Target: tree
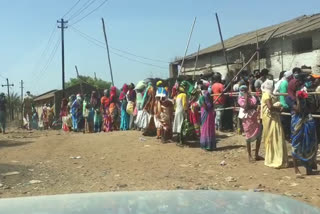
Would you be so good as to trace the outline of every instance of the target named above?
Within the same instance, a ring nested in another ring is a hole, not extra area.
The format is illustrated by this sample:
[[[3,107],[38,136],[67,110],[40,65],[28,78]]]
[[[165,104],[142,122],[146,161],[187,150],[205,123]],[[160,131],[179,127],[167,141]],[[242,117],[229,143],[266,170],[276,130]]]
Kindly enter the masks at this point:
[[[99,78],[93,78],[89,76],[85,76],[79,75],[79,78],[69,78],[71,79],[67,82],[66,83],[66,88],[83,83],[89,84],[99,89],[109,89],[111,87],[111,83],[103,80]]]
[[[13,114],[13,118],[18,117],[20,113],[21,111],[22,113],[22,106],[21,97],[16,93],[12,92],[11,94],[10,92],[10,109],[9,106],[8,99],[6,96],[7,102],[7,114],[8,116],[12,114]],[[10,111],[12,112],[9,112]]]

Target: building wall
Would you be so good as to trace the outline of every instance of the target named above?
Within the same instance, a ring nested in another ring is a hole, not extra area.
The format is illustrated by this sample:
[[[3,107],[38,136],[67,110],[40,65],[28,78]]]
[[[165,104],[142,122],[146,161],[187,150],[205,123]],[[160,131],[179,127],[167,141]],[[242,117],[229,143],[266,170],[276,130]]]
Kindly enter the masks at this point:
[[[303,65],[311,66],[314,73],[315,72],[320,73],[320,68],[316,65],[320,65],[320,31],[314,31],[283,38],[271,39],[264,49],[266,58],[260,58],[260,69],[267,68],[271,71],[275,78],[277,78],[282,70],[291,70],[295,67],[300,67]],[[222,51],[199,56],[195,74],[198,75],[206,71],[213,71],[220,72],[224,77],[227,73],[227,68],[225,64],[225,59]],[[229,68],[236,71],[240,69],[243,61],[240,57],[240,51],[242,54],[245,62],[249,60],[256,48],[255,44],[237,48],[228,52],[228,61],[230,64]],[[309,37],[312,36],[312,41],[313,51],[297,54],[293,53],[293,45],[292,47],[293,40],[301,38]],[[184,72],[185,70],[185,75],[193,75],[194,71],[194,64],[195,58],[185,61]],[[246,70],[252,71],[258,68],[258,62],[255,58],[249,65]]]

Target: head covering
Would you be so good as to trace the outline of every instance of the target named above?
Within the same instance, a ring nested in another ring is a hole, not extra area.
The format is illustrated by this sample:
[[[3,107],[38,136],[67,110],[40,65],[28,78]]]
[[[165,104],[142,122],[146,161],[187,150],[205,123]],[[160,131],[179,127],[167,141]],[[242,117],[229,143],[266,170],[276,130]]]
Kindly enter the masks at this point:
[[[146,82],[144,81],[139,81],[135,88],[135,90],[141,90],[141,91],[145,89],[147,86]]]
[[[157,82],[156,85],[158,87],[162,86],[163,82],[161,80]]]
[[[181,93],[185,93],[185,87],[181,86],[179,88],[179,92]]]
[[[66,107],[68,104],[68,100],[65,98],[63,98],[61,102],[61,108]],[[1,97],[1,93],[0,95]]]
[[[104,91],[104,96],[110,97],[109,96],[109,91],[110,90],[106,89]]]
[[[77,94],[76,98],[77,100],[81,100],[82,98],[81,99],[81,94]]]
[[[287,71],[284,73],[284,77],[287,79],[288,79],[293,75],[292,71]]]
[[[125,98],[126,94],[128,91],[128,85],[126,84],[124,84],[122,88],[122,93],[121,91],[119,99],[122,100]]]
[[[116,90],[117,90],[115,86],[112,86],[110,90],[110,94],[111,96],[115,96],[116,94]]]
[[[242,85],[239,87],[239,91],[247,91],[248,89],[249,88],[245,85]]]
[[[270,94],[272,93],[274,88],[274,84],[273,80],[271,80],[267,79],[261,86],[261,90],[264,92],[270,93]]]

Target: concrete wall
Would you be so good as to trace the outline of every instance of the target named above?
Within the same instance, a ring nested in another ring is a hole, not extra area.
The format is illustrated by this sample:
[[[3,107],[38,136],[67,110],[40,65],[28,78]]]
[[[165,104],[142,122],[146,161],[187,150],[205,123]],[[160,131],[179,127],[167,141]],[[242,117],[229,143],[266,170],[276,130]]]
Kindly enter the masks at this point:
[[[278,78],[279,74],[282,70],[291,70],[295,67],[300,67],[303,65],[311,66],[314,73],[315,72],[320,73],[320,68],[316,65],[320,65],[320,31],[313,31],[293,36],[274,39],[269,42],[264,49],[266,58],[260,58],[260,69],[267,68],[271,71],[275,78]],[[196,72],[196,76],[206,71],[213,71],[220,72],[224,77],[227,73],[227,69],[225,63],[225,59],[222,51],[199,56]],[[256,45],[254,44],[234,49],[228,52],[228,62],[232,64],[228,68],[237,71],[242,67],[242,59],[240,59],[240,51],[244,57],[244,61],[248,61],[256,49]],[[293,53],[293,45],[292,47],[293,40],[307,37],[312,37],[313,47],[313,51],[297,54]],[[193,75],[195,58],[185,61],[185,65],[183,70],[185,75]],[[252,71],[258,68],[258,62],[255,57],[246,70]]]

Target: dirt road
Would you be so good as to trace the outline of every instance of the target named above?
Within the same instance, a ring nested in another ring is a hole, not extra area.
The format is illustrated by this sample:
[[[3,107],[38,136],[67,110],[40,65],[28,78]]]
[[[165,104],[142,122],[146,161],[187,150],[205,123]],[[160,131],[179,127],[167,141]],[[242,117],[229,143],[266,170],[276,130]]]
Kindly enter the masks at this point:
[[[181,148],[172,143],[162,144],[154,138],[142,137],[140,132],[134,131],[92,134],[72,133],[66,133],[59,131],[36,131],[31,133],[19,130],[0,137],[0,197],[12,197],[71,193],[108,191],[178,189],[221,189],[262,191],[285,195],[320,207],[320,176],[310,176],[303,179],[296,179],[292,168],[278,170],[265,167],[263,162],[249,163],[247,159],[243,136],[236,136],[219,135],[219,150],[214,152],[205,152],[198,148],[187,147]],[[220,165],[223,160],[226,165]],[[14,175],[5,175],[10,172]]]

